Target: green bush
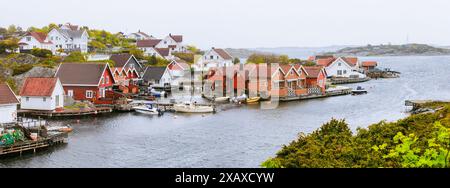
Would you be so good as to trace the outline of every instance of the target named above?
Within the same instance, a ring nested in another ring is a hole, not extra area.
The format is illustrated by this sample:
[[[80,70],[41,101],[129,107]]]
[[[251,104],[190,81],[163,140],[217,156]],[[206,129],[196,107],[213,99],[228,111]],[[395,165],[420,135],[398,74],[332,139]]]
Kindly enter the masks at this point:
[[[65,57],[63,61],[66,62],[86,62],[86,58],[84,54],[80,52],[74,52],[70,53],[67,57]]]
[[[46,58],[52,57],[52,52],[50,50],[44,49],[34,48],[31,50],[31,54],[37,57]]]
[[[367,128],[357,128],[357,135],[353,135],[344,120],[332,120],[324,125],[319,129],[308,135],[301,134],[298,139],[285,146],[277,153],[276,157],[266,160],[261,166],[269,168],[278,168],[282,167],[293,168],[324,168],[328,167],[349,168],[372,168],[429,167],[449,167],[450,141],[450,104],[446,103],[442,103],[438,105],[445,108],[434,113],[413,115],[404,119],[389,123],[384,121],[371,125]]]

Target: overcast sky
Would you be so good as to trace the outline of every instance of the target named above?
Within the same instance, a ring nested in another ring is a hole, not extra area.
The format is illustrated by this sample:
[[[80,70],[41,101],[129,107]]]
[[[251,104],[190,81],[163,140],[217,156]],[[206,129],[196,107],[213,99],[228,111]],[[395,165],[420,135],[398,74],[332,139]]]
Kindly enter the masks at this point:
[[[25,1],[13,0],[4,0],[0,13],[0,26],[4,27],[13,24],[26,28],[30,26],[37,26],[41,27],[51,22],[56,23],[70,23],[89,26],[90,28],[103,29],[115,32],[122,31],[127,33],[139,30],[158,37],[162,37],[168,33],[184,35],[184,40],[189,44],[194,44],[202,48],[217,47],[275,47],[296,46],[303,47],[337,45],[359,45],[388,43],[397,44],[406,43],[408,37],[410,42],[444,45],[450,45],[450,1],[446,0],[271,0],[92,0],[88,1],[66,0],[29,0]]]

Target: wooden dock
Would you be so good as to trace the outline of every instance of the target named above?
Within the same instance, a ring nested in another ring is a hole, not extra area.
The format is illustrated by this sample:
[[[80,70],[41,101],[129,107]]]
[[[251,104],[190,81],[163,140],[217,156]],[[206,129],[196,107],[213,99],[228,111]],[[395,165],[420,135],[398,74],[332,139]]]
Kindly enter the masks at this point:
[[[67,110],[65,109],[61,111],[52,111],[32,110],[18,110],[18,115],[26,116],[47,117],[68,117],[75,116],[94,115],[108,113],[112,113],[113,109],[109,107],[98,107],[96,108],[91,108],[75,110]]]
[[[370,76],[365,78],[332,78],[330,79],[331,83],[335,85],[340,84],[347,84],[356,83],[365,82],[371,80]]]
[[[22,142],[14,143],[13,145],[9,146],[0,146],[0,156],[17,153],[21,155],[22,155],[23,152],[32,151],[35,153],[38,149],[46,148],[55,145],[67,143],[68,138],[68,134],[66,133],[49,133],[49,136],[44,138],[39,138],[39,139],[35,141],[30,141],[32,140]]]

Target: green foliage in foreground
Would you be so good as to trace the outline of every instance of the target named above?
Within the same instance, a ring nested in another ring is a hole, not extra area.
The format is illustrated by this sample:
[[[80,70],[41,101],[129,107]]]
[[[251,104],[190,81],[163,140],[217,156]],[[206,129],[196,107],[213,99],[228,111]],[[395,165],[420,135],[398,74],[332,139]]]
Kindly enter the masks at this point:
[[[382,168],[423,167],[449,167],[450,135],[450,105],[441,103],[442,109],[434,113],[413,115],[404,119],[389,123],[384,121],[372,125],[367,128],[358,128],[356,135],[352,134],[347,124],[344,120],[332,120],[324,125],[319,129],[308,135],[300,134],[297,140],[284,147],[277,153],[276,157],[270,159],[261,164],[263,167],[272,168],[325,168],[329,167],[342,168]]]
[[[86,62],[86,58],[84,54],[80,52],[75,51],[71,53],[66,57],[65,57],[63,61],[66,62]]]

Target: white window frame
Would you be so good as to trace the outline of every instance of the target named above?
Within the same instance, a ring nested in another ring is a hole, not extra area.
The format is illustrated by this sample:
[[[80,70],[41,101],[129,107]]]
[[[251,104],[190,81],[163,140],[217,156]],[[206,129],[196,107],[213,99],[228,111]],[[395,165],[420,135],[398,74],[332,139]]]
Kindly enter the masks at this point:
[[[93,92],[92,90],[86,90],[85,96],[87,96],[85,97],[90,99],[93,98],[94,93]]]
[[[72,90],[68,90],[68,96],[73,97],[74,91]]]

